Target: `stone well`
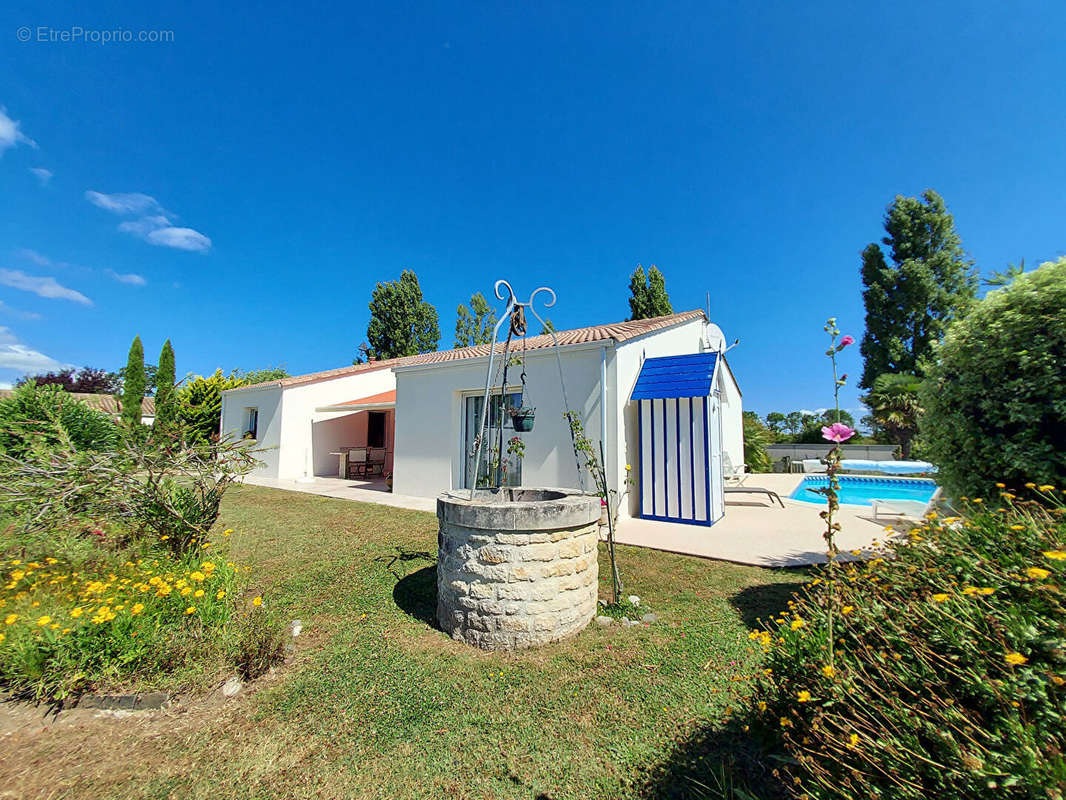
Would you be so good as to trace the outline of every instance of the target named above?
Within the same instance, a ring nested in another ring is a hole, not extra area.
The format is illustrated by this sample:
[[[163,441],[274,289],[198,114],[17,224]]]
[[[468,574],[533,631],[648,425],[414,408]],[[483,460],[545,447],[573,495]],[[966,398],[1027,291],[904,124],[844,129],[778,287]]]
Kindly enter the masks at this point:
[[[472,501],[468,492],[448,492],[438,498],[437,618],[443,630],[456,639],[487,650],[509,650],[541,645],[574,635],[588,624],[596,612],[598,589],[597,541],[600,498],[573,490],[509,487],[494,491],[478,490]]]

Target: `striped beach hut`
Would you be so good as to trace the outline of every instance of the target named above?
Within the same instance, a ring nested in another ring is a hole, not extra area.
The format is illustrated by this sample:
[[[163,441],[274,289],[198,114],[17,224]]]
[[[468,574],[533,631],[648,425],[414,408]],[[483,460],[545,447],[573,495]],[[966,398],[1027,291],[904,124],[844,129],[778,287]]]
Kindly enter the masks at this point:
[[[630,399],[639,404],[640,469],[638,482],[641,517],[647,519],[710,526],[724,515],[724,492],[722,446],[721,397],[718,384],[719,353],[705,353],[645,359]]]

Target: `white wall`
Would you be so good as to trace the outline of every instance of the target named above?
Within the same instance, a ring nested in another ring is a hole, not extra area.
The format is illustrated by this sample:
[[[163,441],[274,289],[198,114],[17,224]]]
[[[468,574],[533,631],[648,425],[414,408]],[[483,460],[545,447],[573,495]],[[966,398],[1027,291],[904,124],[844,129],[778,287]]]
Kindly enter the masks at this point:
[[[743,418],[742,411],[742,397],[734,378],[726,363],[722,362],[719,366],[719,389],[722,401],[721,409],[722,417],[722,446],[723,452],[727,453],[733,465],[737,467],[744,462]]]
[[[394,489],[399,494],[432,497],[445,490],[462,486],[465,461],[462,451],[463,423],[462,410],[465,396],[483,394],[487,367],[486,358],[430,367],[402,368],[397,371],[396,435]],[[534,431],[521,435],[527,448],[522,463],[522,483],[527,486],[576,487],[580,484],[568,427],[563,415],[564,406],[554,348],[527,353],[527,401],[537,409]],[[565,349],[560,352],[570,408],[581,414],[587,435],[597,443],[600,437],[599,379],[602,345]],[[519,387],[520,369],[509,369],[508,389]]]
[[[277,477],[282,425],[282,390],[280,386],[269,387],[233,392],[224,392],[222,396],[221,435],[235,440],[241,438],[246,429],[248,407],[258,408],[258,437],[253,447],[258,451],[254,454],[261,463],[252,473],[264,477]]]
[[[355,445],[355,441],[345,442],[342,437],[348,432],[344,424],[323,426],[318,436],[313,431],[317,423],[346,416],[339,412],[316,412],[316,408],[354,400],[392,390],[396,384],[394,375],[388,367],[356,373],[352,375],[286,388],[284,392],[283,420],[278,475],[282,479],[294,479],[317,475],[335,477],[337,473],[337,457],[329,454],[340,446]]]

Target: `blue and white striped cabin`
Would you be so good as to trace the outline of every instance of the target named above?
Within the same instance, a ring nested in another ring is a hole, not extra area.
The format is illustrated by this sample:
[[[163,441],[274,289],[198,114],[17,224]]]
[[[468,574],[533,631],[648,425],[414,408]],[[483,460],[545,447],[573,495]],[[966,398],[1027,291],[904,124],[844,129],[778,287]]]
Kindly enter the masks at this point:
[[[639,491],[641,518],[709,526],[724,515],[724,491],[722,459],[721,400],[716,385],[718,353],[700,353],[688,355],[645,359],[631,397],[639,406],[638,418],[640,449]]]

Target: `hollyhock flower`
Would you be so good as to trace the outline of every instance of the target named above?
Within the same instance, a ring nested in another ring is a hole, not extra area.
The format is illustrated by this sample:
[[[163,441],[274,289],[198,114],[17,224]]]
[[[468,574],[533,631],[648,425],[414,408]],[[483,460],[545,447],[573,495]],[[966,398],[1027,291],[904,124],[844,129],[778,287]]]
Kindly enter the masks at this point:
[[[839,344],[839,348],[842,349],[854,343],[854,338],[850,335],[844,335],[841,339]]]
[[[856,432],[843,423],[836,422],[831,425],[822,428],[822,434],[825,439],[832,442],[841,443],[852,437]]]

